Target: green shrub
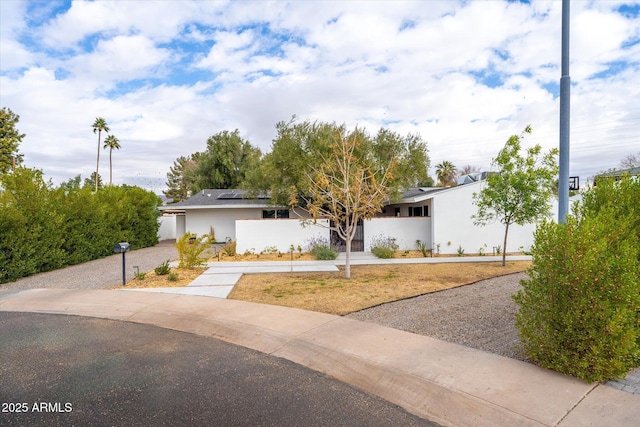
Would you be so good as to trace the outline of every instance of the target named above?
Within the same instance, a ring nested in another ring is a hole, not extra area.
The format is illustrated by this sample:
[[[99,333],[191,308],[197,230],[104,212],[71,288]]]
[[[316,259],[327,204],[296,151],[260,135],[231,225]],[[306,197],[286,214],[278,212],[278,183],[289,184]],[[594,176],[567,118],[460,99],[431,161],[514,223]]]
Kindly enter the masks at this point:
[[[419,250],[420,250],[423,256],[423,257],[427,257],[431,252],[432,255],[432,249],[429,248],[427,243],[420,240],[416,240],[416,245],[418,249]]]
[[[393,258],[398,247],[396,243],[396,239],[394,238],[383,236],[377,236],[372,239],[371,247],[371,251],[376,257],[386,259]]]
[[[531,359],[542,366],[592,382],[623,376],[632,368],[640,364],[640,272],[638,228],[639,221],[634,212],[637,201],[626,194],[623,186],[611,186],[608,195],[598,194],[603,189],[591,190],[597,194],[587,194],[587,200],[600,199],[600,204],[577,207],[564,225],[548,222],[541,225],[535,233],[535,242],[532,248],[533,264],[528,272],[529,278],[521,282],[523,288],[513,297],[519,308],[516,323],[525,351]],[[640,188],[640,182],[636,182],[635,192]]]
[[[159,266],[154,269],[156,275],[166,275],[170,273],[171,269],[169,266],[169,260],[167,260]]]
[[[225,245],[222,250],[228,256],[235,256],[236,254],[236,242],[234,241],[230,241],[225,244]]]
[[[175,244],[179,255],[179,267],[194,268],[203,265],[206,260],[202,255],[209,247],[208,236],[205,235],[198,238],[194,233],[187,232],[178,239]]]
[[[170,272],[168,275],[168,280],[174,282],[179,280],[179,277],[178,273],[174,272]]]
[[[41,170],[18,167],[12,174],[0,174],[0,283],[9,282],[25,276],[112,255],[114,243],[126,241],[135,249],[157,244],[158,220],[158,198],[151,192],[136,187],[124,186],[111,186],[95,192],[79,187],[80,177],[56,188],[44,181]]]
[[[461,245],[459,245],[459,247],[457,249],[457,255],[459,256],[463,256],[465,252]]]
[[[308,240],[307,244],[309,252],[313,255],[319,260],[333,260],[337,258],[338,252],[331,247],[328,240],[324,238],[320,237],[316,237]],[[298,246],[300,253],[302,248]]]
[[[145,272],[137,272],[133,274],[135,278],[136,279],[141,281],[145,279],[147,273]]]
[[[328,247],[318,247],[312,252],[315,257],[319,260],[333,260],[337,258],[338,252]]]

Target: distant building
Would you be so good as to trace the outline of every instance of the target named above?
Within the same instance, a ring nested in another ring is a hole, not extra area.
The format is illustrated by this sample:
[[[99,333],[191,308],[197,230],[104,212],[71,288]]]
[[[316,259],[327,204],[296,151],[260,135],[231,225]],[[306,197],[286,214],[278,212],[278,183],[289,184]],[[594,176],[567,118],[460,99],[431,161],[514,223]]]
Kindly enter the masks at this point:
[[[594,180],[594,185],[596,187],[598,178],[608,178],[613,177],[617,180],[621,179],[621,177],[625,175],[636,176],[634,177],[640,176],[640,167],[634,167],[630,168],[618,170],[614,170],[610,172],[602,173],[596,176]]]

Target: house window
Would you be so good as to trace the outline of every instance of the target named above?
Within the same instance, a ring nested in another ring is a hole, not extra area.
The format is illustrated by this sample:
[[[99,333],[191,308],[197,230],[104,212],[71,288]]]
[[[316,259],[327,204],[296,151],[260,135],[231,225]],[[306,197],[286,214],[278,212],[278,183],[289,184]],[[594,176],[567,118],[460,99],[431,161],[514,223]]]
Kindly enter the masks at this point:
[[[425,216],[429,216],[428,211],[428,206],[420,206],[416,207],[410,207],[408,208],[409,214],[409,216],[418,217]]]
[[[263,210],[262,213],[262,218],[264,219],[285,218],[289,218],[289,210],[283,209],[285,210]]]

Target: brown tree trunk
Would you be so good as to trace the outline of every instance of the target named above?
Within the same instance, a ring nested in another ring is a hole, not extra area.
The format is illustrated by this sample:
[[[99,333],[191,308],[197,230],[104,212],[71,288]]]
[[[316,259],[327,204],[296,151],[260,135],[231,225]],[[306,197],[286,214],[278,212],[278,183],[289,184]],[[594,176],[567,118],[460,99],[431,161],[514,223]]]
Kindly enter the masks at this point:
[[[350,279],[351,275],[350,270],[350,265],[351,245],[351,238],[347,238],[345,242],[346,249],[345,254],[346,261],[345,262],[345,277],[346,279]]]
[[[509,224],[506,224],[504,237],[503,248],[502,265],[503,267],[506,265],[507,239]]]

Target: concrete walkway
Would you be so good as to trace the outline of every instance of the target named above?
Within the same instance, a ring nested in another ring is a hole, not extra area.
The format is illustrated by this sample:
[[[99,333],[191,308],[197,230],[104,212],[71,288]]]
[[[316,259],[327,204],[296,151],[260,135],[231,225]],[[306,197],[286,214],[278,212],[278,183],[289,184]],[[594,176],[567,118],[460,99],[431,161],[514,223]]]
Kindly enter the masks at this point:
[[[582,426],[588,425],[636,426],[640,416],[640,397],[598,384],[591,384],[522,362],[431,338],[341,317],[289,308],[222,299],[183,295],[102,290],[33,289],[0,294],[0,311],[33,312],[86,316],[142,323],[219,339],[289,360],[326,374],[394,403],[423,418],[446,425],[457,426]]]

